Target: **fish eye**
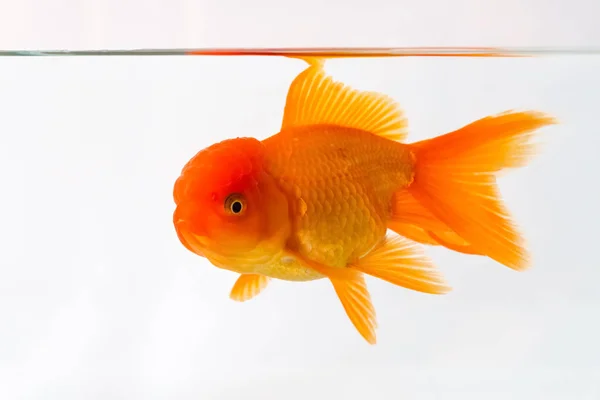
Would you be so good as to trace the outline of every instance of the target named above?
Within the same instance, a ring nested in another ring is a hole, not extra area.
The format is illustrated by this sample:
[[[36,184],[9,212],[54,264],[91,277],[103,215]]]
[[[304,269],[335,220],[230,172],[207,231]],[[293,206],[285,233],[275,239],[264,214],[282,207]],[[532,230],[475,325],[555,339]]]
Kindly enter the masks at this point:
[[[243,207],[241,202],[239,201],[233,201],[231,205],[231,211],[236,214],[240,213],[241,212]]]
[[[226,212],[236,215],[240,215],[245,211],[246,205],[245,199],[239,194],[235,193],[228,196],[225,202],[225,208]]]

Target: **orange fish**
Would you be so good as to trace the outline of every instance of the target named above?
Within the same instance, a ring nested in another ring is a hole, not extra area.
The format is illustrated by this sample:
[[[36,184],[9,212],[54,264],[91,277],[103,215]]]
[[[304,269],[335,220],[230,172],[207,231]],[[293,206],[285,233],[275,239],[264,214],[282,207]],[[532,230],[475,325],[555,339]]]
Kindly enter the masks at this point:
[[[296,77],[289,88],[280,132],[261,141],[246,137],[224,140],[197,153],[184,167],[174,186],[175,211],[173,219],[178,238],[187,249],[206,258],[215,266],[241,274],[231,290],[230,298],[245,301],[259,294],[272,278],[293,281],[307,281],[324,278],[329,279],[349,318],[360,334],[372,345],[376,342],[376,316],[364,278],[366,274],[412,290],[434,294],[447,293],[450,289],[417,242],[443,246],[463,253],[485,255],[515,270],[528,267],[528,255],[521,237],[504,206],[497,190],[495,174],[504,168],[523,166],[533,153],[532,139],[534,130],[555,122],[553,118],[538,112],[507,112],[478,120],[455,131],[430,139],[408,144],[404,142],[407,133],[406,120],[400,108],[391,98],[378,93],[355,90],[327,76],[319,59],[310,59],[308,67]]]

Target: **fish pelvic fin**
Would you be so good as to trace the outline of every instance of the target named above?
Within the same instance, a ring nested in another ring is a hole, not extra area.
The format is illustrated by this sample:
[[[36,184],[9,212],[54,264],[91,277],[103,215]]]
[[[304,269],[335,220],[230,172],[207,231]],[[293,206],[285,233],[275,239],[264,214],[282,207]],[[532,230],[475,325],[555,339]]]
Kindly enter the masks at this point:
[[[370,295],[363,274],[348,274],[347,278],[329,277],[335,291],[347,315],[361,336],[370,344],[376,344],[376,330],[377,326],[375,309],[371,301]]]
[[[552,118],[540,112],[507,112],[478,120],[455,131],[430,139],[411,144],[410,148],[415,158],[414,180],[407,190],[438,221],[444,224],[479,252],[514,270],[524,270],[530,265],[530,258],[523,239],[505,207],[498,191],[495,174],[504,169],[524,166],[535,153],[535,146],[532,140],[537,129],[557,122]]]
[[[301,261],[305,266],[314,270],[329,279],[348,317],[360,335],[370,344],[376,344],[376,330],[377,326],[376,313],[363,275],[360,271],[349,268],[331,267],[309,260],[293,251],[288,251],[288,255]]]

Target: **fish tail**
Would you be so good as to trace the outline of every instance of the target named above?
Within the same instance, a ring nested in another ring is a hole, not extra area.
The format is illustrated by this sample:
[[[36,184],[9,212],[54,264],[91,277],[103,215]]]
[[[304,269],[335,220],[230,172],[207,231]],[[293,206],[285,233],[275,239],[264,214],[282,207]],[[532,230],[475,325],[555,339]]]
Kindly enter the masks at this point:
[[[428,229],[433,232],[452,232],[469,247],[467,252],[483,254],[512,269],[522,270],[528,267],[529,256],[522,238],[505,207],[498,191],[495,174],[504,169],[524,166],[535,153],[535,146],[532,140],[536,129],[556,122],[553,118],[538,112],[508,112],[481,119],[450,133],[408,145],[415,158],[414,180],[400,197],[416,200],[415,209],[420,205],[426,209],[420,216],[428,215],[421,223],[429,223]],[[434,240],[440,236],[433,235]]]

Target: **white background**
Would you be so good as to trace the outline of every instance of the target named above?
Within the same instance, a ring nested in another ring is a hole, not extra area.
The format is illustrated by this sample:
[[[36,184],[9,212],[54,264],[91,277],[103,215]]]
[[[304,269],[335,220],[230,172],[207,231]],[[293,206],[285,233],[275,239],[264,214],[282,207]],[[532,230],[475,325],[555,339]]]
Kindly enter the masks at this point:
[[[200,149],[224,138],[244,136],[266,137],[278,131],[287,86],[304,65],[301,61],[281,58],[0,58],[0,288],[0,399],[495,399],[600,399],[600,266],[597,249],[600,218],[598,182],[600,60],[598,56],[525,59],[448,59],[340,60],[327,62],[327,71],[356,88],[382,91],[400,101],[409,119],[411,141],[441,134],[487,115],[513,108],[537,109],[555,115],[562,124],[543,130],[544,151],[526,168],[510,172],[499,183],[507,203],[530,243],[535,266],[519,274],[489,260],[431,248],[427,250],[455,290],[442,297],[419,294],[373,279],[368,280],[379,321],[378,345],[369,347],[354,330],[328,282],[295,283],[275,281],[256,299],[240,305],[227,297],[236,275],[215,268],[183,248],[172,228],[172,186],[183,164]],[[375,1],[287,2],[268,0],[250,2],[168,1],[0,1],[0,49],[27,49],[252,46],[558,45],[563,46],[600,46],[599,7],[596,1]]]

